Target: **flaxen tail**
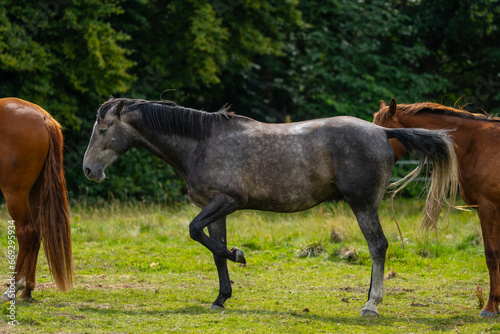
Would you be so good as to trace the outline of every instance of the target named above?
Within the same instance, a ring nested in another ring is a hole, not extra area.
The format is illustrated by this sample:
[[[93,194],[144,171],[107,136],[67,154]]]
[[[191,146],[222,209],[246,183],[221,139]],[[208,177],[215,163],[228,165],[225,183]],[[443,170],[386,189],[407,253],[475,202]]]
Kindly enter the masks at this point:
[[[71,231],[69,219],[65,179],[63,169],[63,138],[59,123],[50,117],[46,119],[46,124],[50,139],[50,146],[44,167],[39,208],[39,216],[36,222],[40,235],[43,241],[44,249],[50,270],[58,288],[63,291],[67,291],[72,287],[74,271],[73,266]]]
[[[408,185],[419,173],[427,162],[432,163],[432,173],[430,187],[427,195],[425,208],[423,214],[422,228],[428,230],[437,228],[441,211],[446,206],[442,220],[446,218],[450,210],[454,205],[455,200],[458,188],[458,166],[457,159],[455,154],[453,140],[448,135],[446,130],[406,129],[385,129],[388,138],[394,138],[401,142],[409,153],[417,157],[420,162],[419,166],[404,178],[392,184],[392,186],[399,186],[394,193],[395,194]],[[449,195],[449,201],[446,200]]]

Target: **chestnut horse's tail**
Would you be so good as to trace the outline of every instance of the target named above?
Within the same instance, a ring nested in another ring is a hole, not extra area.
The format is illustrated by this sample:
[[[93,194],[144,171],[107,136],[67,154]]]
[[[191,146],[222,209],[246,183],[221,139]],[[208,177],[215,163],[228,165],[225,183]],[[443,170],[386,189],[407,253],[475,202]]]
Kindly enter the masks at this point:
[[[419,158],[420,162],[419,166],[404,178],[392,184],[392,186],[400,186],[395,190],[394,195],[409,184],[419,173],[422,169],[425,163],[432,162],[432,172],[430,188],[427,195],[425,209],[423,214],[422,228],[428,230],[437,228],[440,214],[447,201],[448,195],[450,199],[444,213],[442,219],[444,220],[453,206],[456,198],[458,187],[458,165],[455,153],[453,140],[448,135],[446,130],[408,129],[385,129],[388,138],[394,138],[401,142],[409,153]]]
[[[37,227],[43,242],[44,249],[50,270],[58,288],[63,291],[67,291],[72,287],[74,270],[73,265],[71,233],[69,218],[65,179],[63,169],[63,138],[60,124],[51,117],[47,117],[45,121],[50,139],[50,147],[42,174],[42,181],[40,195],[39,216],[36,220]]]

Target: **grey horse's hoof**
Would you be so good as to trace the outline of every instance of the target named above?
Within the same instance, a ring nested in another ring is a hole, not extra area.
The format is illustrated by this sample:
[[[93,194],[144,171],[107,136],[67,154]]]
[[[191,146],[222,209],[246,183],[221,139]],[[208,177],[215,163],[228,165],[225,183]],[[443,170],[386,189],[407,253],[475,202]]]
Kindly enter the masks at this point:
[[[234,262],[245,264],[246,264],[246,260],[244,256],[244,254],[239,248],[235,247],[234,247],[230,250],[235,253],[235,258]]]
[[[211,310],[219,310],[224,309],[224,306],[223,306],[212,304],[210,307]]]
[[[486,310],[481,310],[480,314],[479,314],[481,317],[485,317],[492,318],[497,316],[498,315],[494,312],[493,312]]]
[[[377,316],[379,315],[378,312],[370,310],[362,310],[360,314],[360,316]]]

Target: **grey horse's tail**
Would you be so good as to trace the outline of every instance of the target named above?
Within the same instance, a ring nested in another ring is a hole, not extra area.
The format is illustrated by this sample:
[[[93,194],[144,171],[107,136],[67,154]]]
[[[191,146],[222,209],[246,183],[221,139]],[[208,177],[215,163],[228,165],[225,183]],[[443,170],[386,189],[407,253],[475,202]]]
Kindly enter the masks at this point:
[[[430,187],[427,195],[425,208],[423,214],[422,228],[428,230],[437,228],[440,214],[447,201],[448,195],[450,199],[443,215],[442,220],[446,218],[450,210],[454,205],[458,187],[458,164],[454,149],[454,145],[453,141],[446,130],[408,129],[384,129],[388,138],[394,138],[401,142],[409,153],[417,157],[420,162],[417,168],[404,178],[390,185],[393,186],[400,186],[394,191],[394,195],[409,184],[419,173],[427,162],[432,163],[432,173]]]

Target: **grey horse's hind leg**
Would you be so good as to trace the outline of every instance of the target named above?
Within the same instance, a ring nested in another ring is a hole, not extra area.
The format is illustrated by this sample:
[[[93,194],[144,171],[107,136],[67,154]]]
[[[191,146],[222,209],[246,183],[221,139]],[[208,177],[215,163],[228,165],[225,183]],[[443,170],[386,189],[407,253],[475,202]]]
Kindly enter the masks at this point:
[[[220,257],[214,254],[214,258],[218,273],[219,279],[219,294],[216,300],[212,304],[210,308],[213,309],[217,309],[224,308],[224,302],[232,296],[232,290],[228,270],[227,263],[227,259],[223,257]],[[226,234],[226,218],[224,217],[213,223],[208,225],[208,229],[210,237],[214,240],[221,243],[225,246],[227,245]]]
[[[363,308],[360,316],[371,315],[378,315],[377,305],[381,303],[383,299],[383,293],[384,271],[386,252],[388,246],[388,242],[384,234],[378,218],[378,208],[374,208],[361,210],[357,210],[353,208],[356,217],[361,230],[367,242],[372,260],[372,269],[370,289],[367,302]]]

